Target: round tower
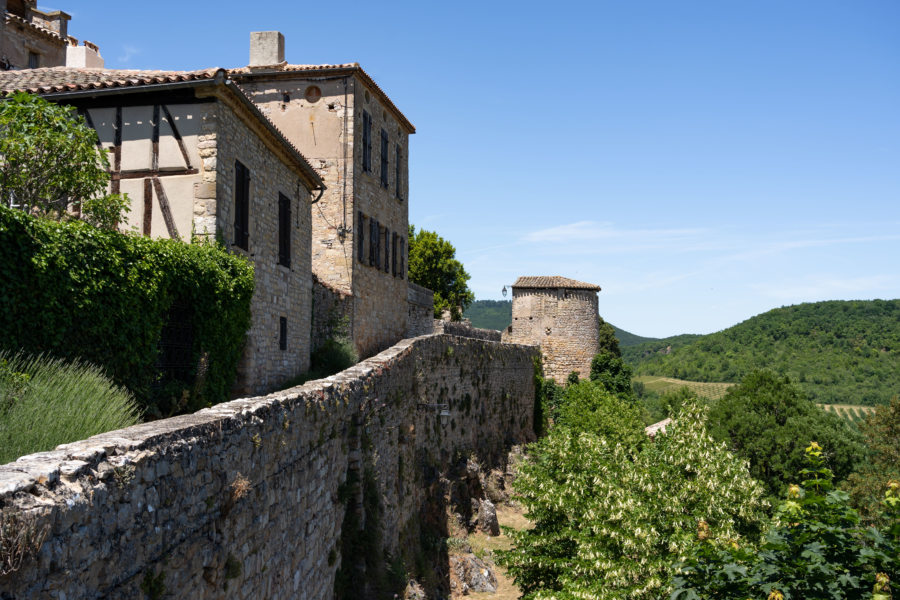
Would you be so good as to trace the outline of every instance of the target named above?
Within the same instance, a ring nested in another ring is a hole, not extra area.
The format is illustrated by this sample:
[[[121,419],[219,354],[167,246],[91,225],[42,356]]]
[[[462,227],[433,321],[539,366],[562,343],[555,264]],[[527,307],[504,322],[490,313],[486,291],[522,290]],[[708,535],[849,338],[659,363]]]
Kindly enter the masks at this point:
[[[536,276],[532,277],[519,277],[512,287],[512,323],[503,334],[503,341],[507,342],[541,346],[545,375],[563,384],[571,371],[577,371],[583,379],[589,375],[591,361],[597,350],[599,342],[598,300],[599,286],[558,276]]]

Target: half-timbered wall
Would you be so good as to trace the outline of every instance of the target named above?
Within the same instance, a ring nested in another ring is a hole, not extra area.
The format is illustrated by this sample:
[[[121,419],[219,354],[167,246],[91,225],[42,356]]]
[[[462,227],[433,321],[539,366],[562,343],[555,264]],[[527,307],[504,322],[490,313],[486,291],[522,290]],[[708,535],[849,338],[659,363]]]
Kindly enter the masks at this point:
[[[122,228],[154,237],[178,238],[184,241],[221,236],[229,250],[246,256],[254,265],[256,286],[251,308],[252,320],[238,374],[236,395],[269,392],[309,368],[311,300],[310,238],[311,234],[310,194],[293,168],[286,165],[226,103],[211,98],[201,102],[143,104],[81,109],[89,124],[98,131],[101,145],[108,150],[112,175],[111,192],[128,193],[132,208]],[[234,245],[234,184],[236,159],[250,170],[249,243],[247,251]],[[290,266],[279,265],[279,193],[289,199],[291,251]]]

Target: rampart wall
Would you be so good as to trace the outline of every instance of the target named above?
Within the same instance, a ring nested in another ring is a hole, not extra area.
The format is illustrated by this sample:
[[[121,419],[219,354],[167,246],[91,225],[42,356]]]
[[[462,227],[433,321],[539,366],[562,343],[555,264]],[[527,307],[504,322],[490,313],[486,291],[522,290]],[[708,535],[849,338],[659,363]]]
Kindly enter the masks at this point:
[[[342,556],[344,524],[378,530],[379,557],[407,559],[409,550],[423,543],[423,520],[434,514],[436,478],[460,457],[475,456],[486,466],[500,466],[510,445],[533,440],[533,364],[538,348],[437,335],[406,340],[336,376],[266,396],[232,401],[193,414],[134,426],[29,456],[0,467],[0,523],[17,531],[47,531],[37,556],[27,556],[19,570],[0,579],[0,596],[3,600],[97,598],[217,598],[331,599],[338,573],[348,574],[359,556]]]

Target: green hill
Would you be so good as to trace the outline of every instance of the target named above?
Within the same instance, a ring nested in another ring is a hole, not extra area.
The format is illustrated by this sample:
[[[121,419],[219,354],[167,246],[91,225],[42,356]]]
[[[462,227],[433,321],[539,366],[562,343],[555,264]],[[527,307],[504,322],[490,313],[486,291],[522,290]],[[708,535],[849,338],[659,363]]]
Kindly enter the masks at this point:
[[[639,375],[653,375],[705,382],[738,382],[752,369],[767,368],[788,376],[802,387],[813,400],[820,403],[869,405],[882,404],[900,392],[900,300],[875,300],[871,301],[829,301],[778,308],[752,318],[723,331],[703,336],[680,336],[645,343],[623,349],[623,355]]]
[[[623,349],[627,347],[633,346],[644,343],[659,341],[658,338],[652,338],[639,336],[626,331],[619,328],[614,325],[612,325],[616,336],[619,342],[619,346]]]
[[[464,318],[470,319],[473,326],[486,329],[503,330],[510,325],[512,319],[511,315],[512,309],[511,301],[503,300],[477,300],[471,304],[463,314]]]

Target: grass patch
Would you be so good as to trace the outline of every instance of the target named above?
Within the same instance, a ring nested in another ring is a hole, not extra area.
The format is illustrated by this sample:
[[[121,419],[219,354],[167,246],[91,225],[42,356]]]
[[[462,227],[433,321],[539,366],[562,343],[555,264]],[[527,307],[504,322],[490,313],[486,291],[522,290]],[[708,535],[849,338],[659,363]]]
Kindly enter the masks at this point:
[[[78,441],[97,434],[133,425],[140,421],[139,413],[133,398],[129,392],[113,384],[97,367],[79,362],[70,363],[41,356],[34,358],[0,351],[0,464],[5,464],[27,454],[50,450],[60,444]]]
[[[670,391],[674,391],[682,387],[687,387],[699,397],[714,400],[721,398],[734,383],[722,382],[696,382],[667,377],[643,375],[634,377],[633,379],[644,384],[646,390],[652,392],[662,394]]]

